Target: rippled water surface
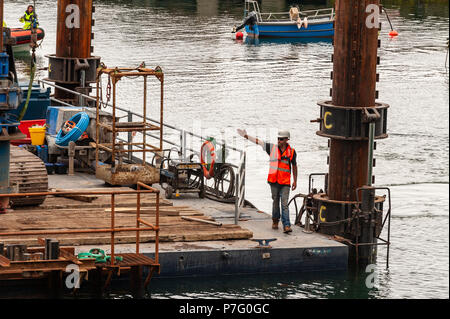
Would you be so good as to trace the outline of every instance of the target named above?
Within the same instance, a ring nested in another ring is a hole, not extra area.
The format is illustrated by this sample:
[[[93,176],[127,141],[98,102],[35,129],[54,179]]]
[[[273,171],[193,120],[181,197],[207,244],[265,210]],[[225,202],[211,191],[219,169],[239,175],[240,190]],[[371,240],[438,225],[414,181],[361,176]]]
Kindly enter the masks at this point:
[[[377,160],[375,171],[377,185],[391,186],[393,197],[392,242],[389,271],[384,269],[385,252],[380,249],[378,285],[376,289],[365,289],[364,277],[351,274],[324,274],[256,276],[241,278],[222,277],[205,280],[154,280],[152,297],[174,298],[183,297],[197,297],[340,298],[414,298],[449,298],[449,222],[449,74],[445,66],[449,26],[448,1],[410,1],[392,0],[383,2],[400,37],[392,40],[388,36],[389,26],[384,16],[381,35],[380,64],[379,100],[391,105],[388,120],[389,139],[379,141],[375,156]],[[329,41],[311,42],[265,41],[235,41],[231,39],[231,27],[241,21],[244,1],[194,0],[179,1],[133,0],[95,1],[94,54],[102,57],[102,61],[109,66],[137,66],[144,60],[149,67],[161,66],[165,73],[165,122],[190,130],[197,125],[209,134],[216,135],[223,133],[227,142],[233,142],[236,128],[247,128],[250,134],[266,135],[280,128],[291,130],[291,143],[299,153],[299,190],[306,193],[308,173],[327,171],[327,140],[315,135],[318,126],[309,122],[318,117],[317,101],[329,98],[332,45]],[[269,189],[265,181],[267,172],[267,156],[259,147],[248,146],[247,198],[262,210],[270,211]],[[56,0],[36,1],[41,25],[47,33],[38,54],[39,67],[47,66],[44,55],[55,53],[56,27]],[[5,0],[6,23],[13,27],[29,1]],[[263,11],[286,11],[292,1],[262,0]],[[125,103],[134,90],[135,82],[124,83],[119,97],[126,108],[133,109],[133,104]],[[17,57],[21,81],[27,81],[29,74],[29,56]],[[315,1],[317,7],[333,6],[332,1]],[[304,1],[305,9],[314,8],[313,1]],[[45,71],[39,71],[39,77],[46,77]]]

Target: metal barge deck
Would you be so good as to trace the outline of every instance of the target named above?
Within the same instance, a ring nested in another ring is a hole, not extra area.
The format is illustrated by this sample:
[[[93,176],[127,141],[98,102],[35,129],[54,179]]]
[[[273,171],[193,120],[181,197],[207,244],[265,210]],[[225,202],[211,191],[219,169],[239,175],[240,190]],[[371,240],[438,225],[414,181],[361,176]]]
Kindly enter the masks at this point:
[[[302,232],[303,228],[294,226],[292,234],[286,235],[280,230],[271,230],[271,216],[254,208],[243,206],[238,226],[234,226],[234,205],[206,199],[199,199],[193,194],[184,194],[178,198],[171,200],[161,199],[161,205],[173,206],[187,212],[192,212],[188,216],[214,221],[223,225],[221,226],[208,225],[193,221],[182,221],[183,225],[191,224],[198,229],[195,236],[185,228],[179,227],[172,230],[175,234],[165,237],[164,232],[165,227],[162,223],[159,248],[160,274],[155,276],[162,277],[220,275],[318,271],[341,271],[347,269],[348,257],[348,247],[324,235],[316,233],[309,234]],[[90,189],[105,187],[104,182],[89,174],[77,173],[73,176],[61,175],[49,175],[49,188],[61,189],[76,188]],[[85,252],[94,247],[103,249],[109,254],[109,238],[106,243],[102,240],[91,241],[70,242],[66,244],[75,245],[75,253]],[[140,248],[141,253],[149,257],[154,258],[155,244],[143,234],[141,239]],[[135,244],[131,239],[128,243],[121,243],[120,237],[116,237],[115,252],[120,253],[134,252]],[[261,247],[254,239],[277,239],[268,243],[269,247]],[[86,217],[89,208],[82,213],[80,208],[79,215]],[[181,219],[168,221],[170,223],[181,222]],[[222,229],[230,227],[228,233]],[[208,229],[205,233],[202,229]]]

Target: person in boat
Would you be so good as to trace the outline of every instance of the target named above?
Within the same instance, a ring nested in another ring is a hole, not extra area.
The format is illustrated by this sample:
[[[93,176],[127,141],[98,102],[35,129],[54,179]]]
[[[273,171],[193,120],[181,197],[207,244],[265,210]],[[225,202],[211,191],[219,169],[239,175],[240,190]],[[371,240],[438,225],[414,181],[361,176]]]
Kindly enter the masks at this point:
[[[284,233],[288,233],[292,232],[290,221],[288,204],[289,194],[291,187],[291,171],[293,175],[292,191],[297,188],[297,173],[298,173],[296,157],[297,158],[296,151],[289,145],[290,133],[287,131],[279,131],[278,136],[278,143],[274,144],[265,142],[259,139],[248,135],[245,130],[238,129],[238,134],[252,142],[262,147],[270,157],[270,165],[268,177],[268,183],[270,184],[273,202],[272,211],[273,229],[278,229],[280,217],[280,200],[281,202],[281,218]]]
[[[253,30],[254,25],[257,23],[257,14],[255,11],[251,11],[253,12],[250,12],[241,25],[237,27],[235,25],[233,32],[236,32],[243,28],[247,25],[249,25],[250,30]]]
[[[24,23],[23,29],[26,30],[30,30],[33,24],[34,20],[36,20],[36,27],[39,25],[37,21],[37,16],[34,11],[34,7],[33,5],[29,5],[26,10],[25,13],[19,20],[21,23]]]

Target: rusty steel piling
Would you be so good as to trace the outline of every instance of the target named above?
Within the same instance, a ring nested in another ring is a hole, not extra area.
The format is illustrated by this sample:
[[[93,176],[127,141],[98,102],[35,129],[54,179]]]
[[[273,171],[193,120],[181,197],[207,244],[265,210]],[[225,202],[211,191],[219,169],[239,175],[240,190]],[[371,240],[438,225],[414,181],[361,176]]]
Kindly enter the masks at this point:
[[[358,264],[372,263],[376,258],[376,248],[382,220],[384,197],[375,196],[375,189],[370,187],[374,181],[372,170],[375,162],[373,158],[374,140],[387,138],[387,111],[390,105],[375,102],[379,95],[375,88],[379,78],[376,70],[379,59],[377,52],[380,43],[378,36],[381,25],[379,15],[382,9],[379,0],[336,0],[335,34],[333,39],[334,51],[332,58],[333,68],[331,75],[332,82],[331,101],[322,101],[318,103],[320,107],[320,118],[311,122],[319,122],[320,128],[317,134],[329,139],[329,169],[324,193],[311,194],[315,207],[315,215],[319,231],[326,234],[338,236],[345,239],[346,243],[351,243],[350,259]],[[362,201],[358,200],[358,189],[362,192]]]
[[[91,42],[94,37],[92,30],[94,23],[92,16],[95,11],[93,4],[93,0],[58,0],[57,5],[57,25],[56,48],[56,54],[48,55],[49,62],[48,69],[48,80],[49,80],[67,89],[87,95],[91,92],[90,84],[95,83],[96,75],[96,70],[100,63],[100,57],[92,56],[93,50]],[[85,103],[85,99],[77,97],[66,90],[55,88],[54,99],[74,105],[81,105]]]

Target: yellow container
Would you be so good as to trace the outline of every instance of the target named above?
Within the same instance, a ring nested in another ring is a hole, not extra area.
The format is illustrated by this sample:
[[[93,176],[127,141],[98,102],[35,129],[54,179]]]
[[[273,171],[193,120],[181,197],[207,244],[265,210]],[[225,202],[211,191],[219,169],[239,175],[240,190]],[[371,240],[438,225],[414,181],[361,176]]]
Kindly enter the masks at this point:
[[[34,145],[43,145],[45,140],[45,136],[46,128],[45,126],[43,127],[30,127],[29,130],[31,140],[31,144]]]

